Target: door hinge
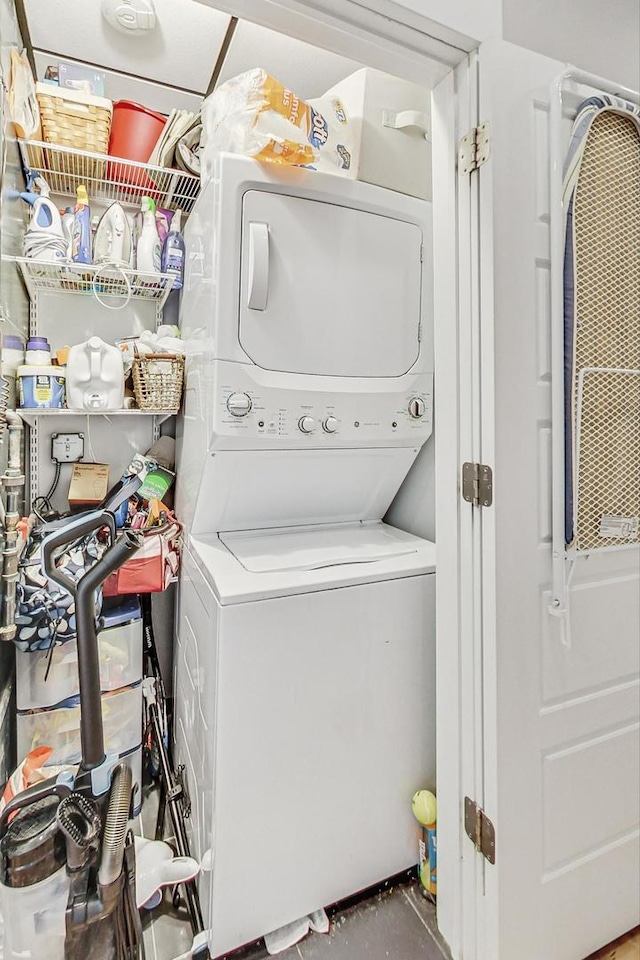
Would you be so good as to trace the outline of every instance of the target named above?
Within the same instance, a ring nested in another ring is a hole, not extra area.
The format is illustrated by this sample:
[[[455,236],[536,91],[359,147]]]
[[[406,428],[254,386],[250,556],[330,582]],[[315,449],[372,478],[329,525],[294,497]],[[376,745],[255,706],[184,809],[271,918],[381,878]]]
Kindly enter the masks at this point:
[[[476,170],[488,160],[490,153],[490,141],[489,122],[484,122],[472,130],[459,141],[458,166],[460,175],[467,175]]]
[[[465,832],[475,845],[477,851],[483,854],[487,861],[493,865],[496,861],[495,850],[495,828],[491,821],[480,807],[469,797],[465,797],[464,808]]]
[[[465,462],[462,467],[462,494],[464,500],[477,506],[490,507],[493,502],[493,475],[491,467],[485,464]]]

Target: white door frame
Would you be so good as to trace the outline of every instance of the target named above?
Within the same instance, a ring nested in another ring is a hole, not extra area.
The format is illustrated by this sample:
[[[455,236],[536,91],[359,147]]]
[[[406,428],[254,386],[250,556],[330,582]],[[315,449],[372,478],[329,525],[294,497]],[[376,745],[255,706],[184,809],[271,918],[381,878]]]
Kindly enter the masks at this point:
[[[461,180],[457,172],[457,141],[478,123],[478,74],[472,41],[386,0],[369,0],[375,11],[350,0],[199,0],[216,8],[434,89],[433,116],[433,170],[439,186],[434,192],[434,270],[436,498],[436,522],[438,550],[437,601],[437,775],[439,808],[438,827],[438,926],[455,959],[474,960],[477,950],[478,897],[484,890],[484,865],[464,833],[462,798],[467,794],[483,802],[483,716],[481,618],[481,520],[466,503],[461,511],[460,463],[480,458],[479,208],[477,176]]]

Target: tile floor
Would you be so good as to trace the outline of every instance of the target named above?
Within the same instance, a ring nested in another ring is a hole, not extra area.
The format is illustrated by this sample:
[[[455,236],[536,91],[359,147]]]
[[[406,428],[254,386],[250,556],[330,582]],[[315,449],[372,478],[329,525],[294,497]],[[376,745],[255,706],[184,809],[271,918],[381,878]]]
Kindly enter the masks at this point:
[[[449,960],[449,953],[437,930],[434,907],[421,893],[418,884],[412,880],[404,880],[360,900],[329,910],[331,925],[328,935],[311,933],[296,945],[277,956],[283,960]],[[147,960],[173,960],[188,953],[191,942],[191,933],[186,914],[174,911],[166,898],[164,903],[144,920]],[[264,960],[269,956],[261,940],[230,955],[224,960]]]
[[[378,889],[328,910],[331,924],[329,934],[311,933],[297,945],[278,955],[281,960],[449,960],[449,953],[437,930],[434,906],[422,895],[420,885],[407,875],[384,884]],[[174,960],[187,957],[192,941],[191,930],[185,908],[174,908],[167,893],[159,908],[142,915],[147,960]],[[145,796],[138,828],[143,835],[153,836],[157,807],[157,792],[151,791]],[[261,940],[230,955],[227,960],[263,960],[269,956]],[[252,895],[248,885],[247,896]]]
[[[278,955],[281,960],[450,960],[449,952],[437,929],[434,906],[422,895],[420,884],[408,876],[393,880],[374,892],[327,910],[332,924],[327,935],[311,933],[297,945]],[[187,960],[192,940],[191,930],[184,907],[175,909],[166,893],[161,906],[142,917],[147,960]],[[591,956],[588,960],[640,960],[640,927]],[[145,798],[139,828],[144,835],[153,836],[157,807],[157,794],[152,790]],[[269,956],[261,940],[228,956],[223,960],[264,960]]]

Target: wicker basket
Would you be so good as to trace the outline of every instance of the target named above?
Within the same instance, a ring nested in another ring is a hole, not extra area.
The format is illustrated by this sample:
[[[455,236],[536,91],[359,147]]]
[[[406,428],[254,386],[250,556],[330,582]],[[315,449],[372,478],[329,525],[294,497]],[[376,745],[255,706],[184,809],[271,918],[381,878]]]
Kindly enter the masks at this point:
[[[112,104],[110,100],[39,82],[36,86],[36,94],[40,110],[43,141],[74,150],[80,150],[98,154],[107,154],[112,115]],[[88,170],[86,158],[77,158],[67,154],[63,160],[52,153],[48,156],[49,163],[65,163],[65,169],[56,171],[85,177],[90,176],[100,179],[104,176],[105,160],[98,158],[91,161],[92,169]],[[78,169],[69,169],[74,163],[78,163]]]
[[[184,357],[170,354],[150,354],[135,357],[133,363],[133,379],[135,399],[139,410],[177,411],[180,406],[184,374]]]

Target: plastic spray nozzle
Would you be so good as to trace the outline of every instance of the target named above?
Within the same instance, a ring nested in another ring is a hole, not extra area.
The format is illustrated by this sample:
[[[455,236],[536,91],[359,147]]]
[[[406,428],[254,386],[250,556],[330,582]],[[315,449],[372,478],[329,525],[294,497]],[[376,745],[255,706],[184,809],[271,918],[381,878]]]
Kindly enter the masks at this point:
[[[141,202],[141,208],[143,213],[150,212],[155,213],[156,208],[156,204],[154,200],[150,197],[144,196]]]
[[[87,205],[89,204],[88,192],[86,186],[81,184],[77,187],[76,196],[78,204]]]

